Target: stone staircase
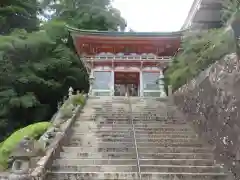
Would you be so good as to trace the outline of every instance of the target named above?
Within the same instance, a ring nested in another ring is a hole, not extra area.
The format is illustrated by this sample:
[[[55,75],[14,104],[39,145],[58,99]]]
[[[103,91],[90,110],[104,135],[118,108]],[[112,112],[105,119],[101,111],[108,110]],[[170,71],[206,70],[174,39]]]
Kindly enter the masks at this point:
[[[212,152],[212,148],[200,141],[192,129],[183,119],[179,118],[174,107],[171,106],[166,102],[149,99],[141,100],[140,98],[110,97],[89,99],[81,115],[75,122],[72,128],[72,132],[68,136],[68,140],[62,148],[62,151],[53,163],[52,167],[47,176],[47,180],[76,180],[80,179],[89,180],[120,180],[124,179],[133,180],[178,180],[182,179],[187,180],[227,180],[227,174],[221,166],[216,164]]]

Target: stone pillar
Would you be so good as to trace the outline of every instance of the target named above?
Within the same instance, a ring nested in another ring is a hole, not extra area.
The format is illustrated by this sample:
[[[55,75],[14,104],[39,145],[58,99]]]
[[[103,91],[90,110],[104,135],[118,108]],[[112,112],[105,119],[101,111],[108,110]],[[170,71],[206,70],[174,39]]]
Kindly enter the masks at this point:
[[[140,82],[139,87],[139,91],[140,93],[139,92],[140,97],[143,97],[144,95],[143,80],[142,69],[141,71],[140,69],[139,76],[139,82]]]

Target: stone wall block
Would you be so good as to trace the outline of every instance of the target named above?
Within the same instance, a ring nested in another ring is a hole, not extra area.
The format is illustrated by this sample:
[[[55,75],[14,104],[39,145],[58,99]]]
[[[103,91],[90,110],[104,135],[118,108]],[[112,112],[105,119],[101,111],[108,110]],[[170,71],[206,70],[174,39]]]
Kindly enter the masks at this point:
[[[239,69],[236,64],[236,54],[231,54],[214,64],[209,69],[209,73],[202,73],[200,78],[195,78],[197,83],[193,86],[191,82],[178,89],[173,96],[174,102],[177,106],[185,115],[186,119],[192,123],[199,136],[207,142],[213,145],[215,157],[219,163],[224,164],[230,170],[237,180],[240,178],[240,109],[240,74]]]

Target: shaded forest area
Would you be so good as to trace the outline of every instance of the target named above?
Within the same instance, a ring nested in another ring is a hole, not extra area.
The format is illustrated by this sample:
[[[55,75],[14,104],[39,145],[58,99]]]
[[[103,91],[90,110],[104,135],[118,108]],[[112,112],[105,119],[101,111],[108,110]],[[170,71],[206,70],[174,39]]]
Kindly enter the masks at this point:
[[[15,130],[30,124],[37,122],[50,120],[52,116],[57,110],[58,104],[67,94],[69,86],[81,91],[88,92],[88,77],[74,49],[73,44],[68,32],[65,27],[67,25],[77,28],[96,30],[116,30],[119,28],[124,29],[126,25],[125,20],[121,17],[120,12],[111,6],[111,0],[44,0],[40,3],[36,0],[4,0],[0,2],[0,102],[0,142]]]

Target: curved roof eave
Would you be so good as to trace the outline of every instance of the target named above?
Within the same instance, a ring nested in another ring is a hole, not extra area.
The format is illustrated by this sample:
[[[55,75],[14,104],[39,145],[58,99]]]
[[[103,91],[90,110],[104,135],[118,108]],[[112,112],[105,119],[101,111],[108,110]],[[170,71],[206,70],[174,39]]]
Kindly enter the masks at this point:
[[[162,36],[163,38],[164,36],[171,37],[181,37],[185,30],[178,31],[174,32],[127,32],[109,31],[105,31],[89,30],[79,29],[71,27],[67,25],[66,26],[66,27],[70,33],[71,32],[76,33],[84,35],[102,36],[123,36],[128,37],[126,36],[139,37],[139,36],[146,37],[158,37]]]

